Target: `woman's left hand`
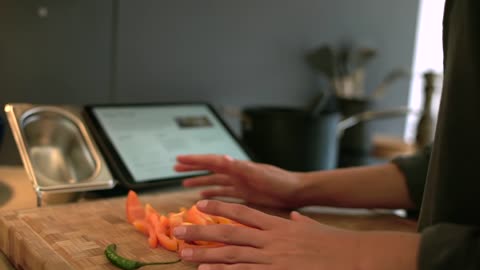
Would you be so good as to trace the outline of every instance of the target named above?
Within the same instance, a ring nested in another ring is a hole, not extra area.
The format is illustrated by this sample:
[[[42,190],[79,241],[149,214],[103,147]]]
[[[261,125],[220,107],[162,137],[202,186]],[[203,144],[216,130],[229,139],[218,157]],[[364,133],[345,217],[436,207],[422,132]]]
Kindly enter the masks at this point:
[[[266,214],[243,205],[204,200],[197,203],[198,209],[209,214],[223,216],[237,221],[248,226],[223,225],[191,226],[178,227],[173,231],[177,238],[190,241],[199,240],[221,242],[228,245],[215,248],[189,248],[181,251],[182,260],[202,263],[199,269],[288,269],[312,269],[312,265],[316,269],[353,269],[354,265],[358,263],[357,252],[359,245],[358,241],[353,232],[333,228],[321,224],[296,212],[292,212],[290,220]]]
[[[247,226],[233,225],[182,226],[175,228],[174,234],[177,238],[189,241],[199,240],[220,242],[228,244],[222,247],[200,248],[186,248],[181,251],[182,260],[200,263],[199,270],[241,270],[312,269],[332,270],[339,269],[416,269],[416,254],[419,238],[417,234],[405,233],[381,232],[373,233],[352,231],[335,228],[321,224],[296,212],[291,212],[291,220],[269,215],[243,205],[205,200],[197,203],[198,209],[208,214],[222,216],[235,220]]]

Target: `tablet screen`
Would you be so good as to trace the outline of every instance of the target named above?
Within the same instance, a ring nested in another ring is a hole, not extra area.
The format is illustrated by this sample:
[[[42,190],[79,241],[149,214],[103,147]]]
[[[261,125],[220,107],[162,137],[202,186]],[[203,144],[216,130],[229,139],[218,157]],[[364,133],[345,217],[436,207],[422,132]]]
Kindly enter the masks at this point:
[[[238,159],[246,160],[250,158],[247,154],[209,107],[208,105],[198,104],[181,105],[125,106],[99,106],[91,109],[100,126],[116,152],[133,178],[133,182],[144,182],[154,180],[167,179],[175,177],[202,174],[206,172],[198,172],[178,173],[173,170],[177,155],[184,154],[226,154]]]

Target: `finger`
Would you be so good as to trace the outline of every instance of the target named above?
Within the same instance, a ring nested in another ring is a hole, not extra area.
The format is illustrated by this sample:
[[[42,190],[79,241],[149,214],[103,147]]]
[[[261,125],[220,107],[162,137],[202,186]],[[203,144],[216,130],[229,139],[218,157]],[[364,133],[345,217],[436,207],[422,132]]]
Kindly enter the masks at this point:
[[[240,174],[244,172],[246,165],[249,161],[236,160],[231,157],[227,155],[187,155],[183,156],[177,156],[178,165],[182,164],[183,165],[193,166],[197,168],[200,168],[211,171],[224,174]]]
[[[183,185],[187,187],[193,187],[200,186],[215,185],[226,186],[231,185],[232,180],[229,176],[221,174],[212,174],[214,175],[209,175],[190,178],[186,179],[183,181]]]
[[[178,164],[190,165],[197,166],[201,166],[205,167],[210,166],[215,166],[221,167],[223,163],[227,163],[232,161],[234,160],[231,156],[227,155],[205,154],[207,155],[201,154],[195,154],[191,155],[179,155],[176,159]]]
[[[209,241],[218,242],[226,244],[246,246],[257,247],[263,247],[268,241],[265,235],[266,233],[260,230],[248,227],[225,224],[219,224],[219,225],[197,226],[199,225],[181,226],[176,227],[173,232],[176,238],[188,241]]]
[[[225,247],[207,248],[187,248],[183,249],[180,253],[181,258],[186,261],[196,262],[203,263],[224,263],[228,264],[241,263],[262,263],[264,264],[269,263],[270,259],[266,256],[262,250],[255,248],[251,247],[237,246],[223,246]]]
[[[238,264],[203,264],[198,267],[198,270],[263,270],[272,269],[270,268],[269,268],[268,264],[251,264],[242,263]]]
[[[299,222],[312,223],[318,223],[318,222],[308,217],[303,215],[296,211],[292,211],[290,214],[290,216],[291,220]]]
[[[244,205],[233,203],[227,203],[218,201],[210,200],[200,200],[196,205],[199,210],[208,214],[222,216],[236,221],[240,223],[248,226],[255,227],[261,229],[269,229],[274,227],[284,221],[282,218],[274,216],[269,215],[257,210],[248,207]]]
[[[203,167],[194,165],[178,164],[175,164],[174,169],[175,171],[180,172],[187,172],[192,171],[207,170]]]
[[[221,197],[229,197],[242,199],[244,196],[240,193],[233,187],[221,187],[223,188],[211,189],[202,191],[201,194],[204,198]]]

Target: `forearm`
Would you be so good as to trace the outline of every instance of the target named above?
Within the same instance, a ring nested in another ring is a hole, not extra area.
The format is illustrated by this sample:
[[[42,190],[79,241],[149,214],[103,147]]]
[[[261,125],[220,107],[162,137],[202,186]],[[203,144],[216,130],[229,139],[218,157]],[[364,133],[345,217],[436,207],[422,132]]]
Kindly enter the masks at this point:
[[[418,258],[420,243],[420,234],[414,233],[392,232],[381,232],[374,231],[359,233],[357,238],[359,245],[358,243],[357,269],[364,270],[386,269],[393,270],[414,270],[418,269]]]
[[[394,164],[390,164],[363,167],[359,167],[307,173],[300,174],[300,188],[296,191],[295,199],[300,201],[301,206],[314,205],[322,205],[342,207],[363,208],[413,208],[414,204],[410,198],[405,178],[401,171]]]

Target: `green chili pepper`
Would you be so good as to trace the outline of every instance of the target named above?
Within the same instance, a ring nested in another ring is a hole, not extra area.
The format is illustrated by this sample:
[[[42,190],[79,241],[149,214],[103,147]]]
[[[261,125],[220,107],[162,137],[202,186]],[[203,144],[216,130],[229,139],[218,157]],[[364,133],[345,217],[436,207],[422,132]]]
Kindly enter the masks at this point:
[[[116,253],[116,244],[111,244],[106,247],[104,254],[111,263],[120,268],[126,270],[132,270],[137,269],[143,266],[149,265],[153,265],[172,264],[177,263],[181,261],[181,259],[175,260],[176,261],[160,262],[154,262],[148,263],[136,261],[124,258],[120,256]]]

